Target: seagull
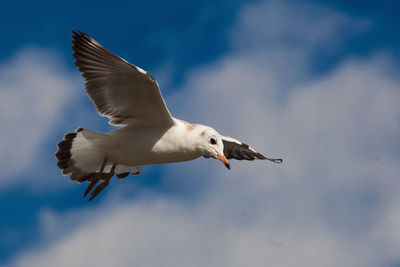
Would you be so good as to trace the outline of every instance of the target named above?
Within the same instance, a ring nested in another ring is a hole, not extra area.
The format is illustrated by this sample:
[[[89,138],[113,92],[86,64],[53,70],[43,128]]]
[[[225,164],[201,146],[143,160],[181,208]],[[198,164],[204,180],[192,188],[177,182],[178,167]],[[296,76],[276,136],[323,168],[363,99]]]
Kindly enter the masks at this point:
[[[71,174],[70,179],[79,183],[88,182],[88,186],[84,193],[84,198],[91,192],[89,201],[95,198],[102,190],[108,186],[114,174],[120,179],[126,178],[129,174],[136,175],[141,174],[141,165],[160,164],[188,161],[201,157],[218,159],[230,170],[230,164],[228,159],[247,160],[258,159],[281,163],[282,159],[267,158],[246,144],[231,137],[221,135],[211,127],[199,124],[194,124],[172,117],[162,96],[157,81],[146,71],[128,62],[122,58],[112,53],[88,35],[77,30],[72,32],[73,54],[75,63],[85,80],[86,92],[93,103],[99,115],[108,117],[109,124],[120,127],[104,134],[95,132],[85,128],[78,128],[73,132],[65,134],[64,139],[58,143],[58,150],[55,154],[57,165],[62,171],[63,175]]]

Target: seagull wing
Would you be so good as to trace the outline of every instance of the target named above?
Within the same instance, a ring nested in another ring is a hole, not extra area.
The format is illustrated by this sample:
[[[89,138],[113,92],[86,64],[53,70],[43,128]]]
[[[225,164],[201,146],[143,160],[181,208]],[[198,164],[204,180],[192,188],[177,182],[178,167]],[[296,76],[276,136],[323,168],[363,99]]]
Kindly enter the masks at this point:
[[[149,73],[119,57],[111,52],[85,33],[73,31],[73,55],[76,60],[75,63],[81,72],[86,81],[86,90],[97,111],[100,115],[108,117],[111,125],[140,125],[154,127],[167,127],[173,124],[173,120],[162,96],[157,82]]]
[[[237,140],[231,137],[226,136],[222,136],[222,139],[224,147],[224,155],[225,155],[227,159],[248,160],[260,159],[263,160],[268,160],[272,161],[276,163],[281,163],[283,159],[271,159],[264,156],[260,153],[255,150],[248,145]]]

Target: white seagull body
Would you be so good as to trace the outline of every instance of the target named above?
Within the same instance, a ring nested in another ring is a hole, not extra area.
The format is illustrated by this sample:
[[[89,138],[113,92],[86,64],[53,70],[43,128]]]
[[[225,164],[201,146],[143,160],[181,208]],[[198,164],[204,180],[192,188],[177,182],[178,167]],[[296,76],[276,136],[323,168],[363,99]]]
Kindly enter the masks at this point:
[[[116,174],[118,178],[124,178],[130,174],[141,174],[140,165],[171,163],[192,160],[202,156],[208,158],[217,158],[223,162],[227,168],[231,168],[227,160],[232,158],[242,160],[266,159],[278,163],[283,161],[279,159],[271,159],[265,157],[247,145],[233,138],[221,135],[211,127],[198,124],[192,124],[175,118],[171,116],[163,99],[157,82],[149,73],[113,54],[85,33],[73,32],[73,46],[75,62],[86,81],[86,90],[98,113],[109,118],[111,125],[123,126],[104,134],[100,134],[84,128],[78,128],[75,133],[68,133],[58,145],[56,156],[58,160],[57,166],[62,169],[64,175],[71,173],[71,179],[80,182],[88,181],[90,184],[85,192],[85,196],[91,191],[98,181],[103,180],[92,192],[90,200],[97,196],[109,183],[112,176]]]

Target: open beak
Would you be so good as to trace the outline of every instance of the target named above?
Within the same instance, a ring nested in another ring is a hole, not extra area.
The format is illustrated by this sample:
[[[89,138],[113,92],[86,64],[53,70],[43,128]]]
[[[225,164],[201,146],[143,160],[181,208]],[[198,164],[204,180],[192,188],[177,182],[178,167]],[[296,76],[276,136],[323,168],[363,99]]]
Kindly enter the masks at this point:
[[[228,159],[223,155],[217,154],[218,159],[230,170],[230,165]]]

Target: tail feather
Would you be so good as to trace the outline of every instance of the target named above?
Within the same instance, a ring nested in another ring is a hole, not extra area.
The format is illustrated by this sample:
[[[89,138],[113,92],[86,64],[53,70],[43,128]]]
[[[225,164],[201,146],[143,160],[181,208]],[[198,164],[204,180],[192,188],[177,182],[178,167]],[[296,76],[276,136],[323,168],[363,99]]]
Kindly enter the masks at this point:
[[[58,143],[58,150],[55,154],[56,159],[58,160],[57,165],[62,171],[63,175],[71,174],[70,179],[79,183],[92,180],[100,170],[101,164],[105,156],[103,152],[98,147],[98,143],[105,135],[83,128],[78,128],[75,133],[68,133],[65,135],[63,140]],[[118,178],[122,179],[128,176],[130,173],[134,174],[140,174],[141,171],[139,166],[129,166],[117,165],[115,171]],[[102,178],[105,178],[111,170],[111,161],[104,169]]]
[[[72,143],[73,139],[76,137],[76,133],[69,133],[64,136],[64,140],[58,143],[58,150],[55,155],[56,159],[58,160],[57,165],[60,169],[65,169],[72,165],[73,165],[73,161],[71,157],[71,153]]]

